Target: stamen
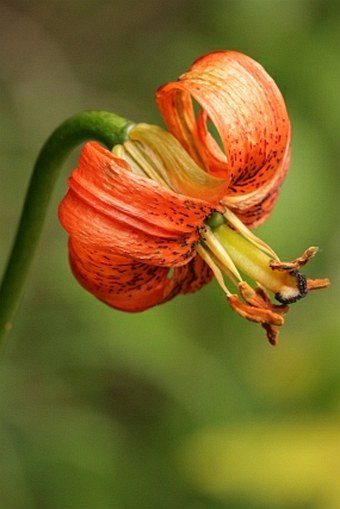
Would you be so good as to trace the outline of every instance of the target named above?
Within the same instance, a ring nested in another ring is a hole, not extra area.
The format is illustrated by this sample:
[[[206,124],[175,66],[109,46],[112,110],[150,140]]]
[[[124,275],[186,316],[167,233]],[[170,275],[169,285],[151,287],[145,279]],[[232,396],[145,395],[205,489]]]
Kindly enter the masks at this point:
[[[283,316],[288,310],[288,305],[297,301],[305,296],[309,290],[323,288],[329,285],[328,279],[307,279],[298,269],[306,264],[317,252],[317,248],[313,247],[307,249],[302,256],[291,262],[282,262],[270,247],[250,232],[232,212],[226,210],[223,215],[215,212],[205,221],[207,226],[201,229],[200,233],[203,244],[196,247],[197,251],[212,269],[220,285],[224,289],[230,306],[242,316],[252,321],[260,323],[265,330],[269,342],[274,345],[278,343],[278,328],[284,324]],[[223,275],[227,276],[238,290],[238,294],[231,293],[225,286]],[[241,272],[253,280],[256,285],[255,289],[242,279]],[[281,304],[276,306],[267,294],[266,289],[270,290]]]
[[[307,264],[310,259],[314,257],[318,251],[318,247],[312,246],[305,250],[302,256],[290,262],[283,262],[279,260],[275,261],[271,261],[270,265],[273,269],[285,271],[291,271],[300,269],[303,266]]]
[[[232,227],[246,238],[252,243],[260,249],[266,253],[274,260],[279,260],[279,257],[271,247],[247,228],[245,224],[230,210],[226,208],[224,211],[224,216]]]
[[[197,244],[196,246],[196,250],[197,252],[212,270],[217,281],[227,296],[228,298],[232,295],[231,293],[226,286],[224,280],[222,273],[222,272],[218,266],[213,260],[209,253],[207,251],[202,245],[203,244]]]
[[[308,292],[312,290],[314,290],[326,288],[330,285],[330,280],[327,278],[309,279],[308,277],[307,282],[307,288]]]
[[[235,265],[245,274],[258,284],[270,290],[275,294],[279,294],[286,298],[292,299],[297,297],[300,293],[297,283],[297,277],[286,271],[277,271],[272,269],[270,265],[271,258],[254,244],[226,225],[222,225],[215,229],[213,235],[222,249],[227,250],[230,257]]]
[[[226,265],[221,263],[221,262],[216,256],[209,248],[204,242],[200,243],[200,244],[209,258],[218,268],[222,275],[222,276],[226,276],[232,283],[237,289],[239,283],[240,285],[239,280],[235,278],[234,274],[226,267]],[[225,278],[222,279],[225,280]]]
[[[237,268],[230,255],[223,245],[211,230],[208,226],[201,235],[201,238],[211,251],[216,257],[222,266],[226,267],[226,269],[232,273],[236,277],[238,281],[242,281],[242,278]]]
[[[160,169],[161,165],[161,161],[152,157],[152,154],[149,150],[147,154],[147,147],[141,146],[139,142],[131,142],[128,140],[122,145],[118,145],[113,148],[113,153],[127,162],[137,174],[141,174],[153,180],[170,189],[172,189],[168,181],[165,180],[163,173]]]

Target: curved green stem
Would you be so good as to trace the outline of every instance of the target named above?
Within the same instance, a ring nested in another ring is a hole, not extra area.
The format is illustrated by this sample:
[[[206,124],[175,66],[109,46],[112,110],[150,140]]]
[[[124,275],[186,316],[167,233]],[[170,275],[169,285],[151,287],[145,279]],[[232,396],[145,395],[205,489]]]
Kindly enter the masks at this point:
[[[5,332],[11,329],[13,316],[23,289],[26,277],[33,258],[42,229],[47,209],[58,174],[65,160],[72,150],[85,141],[92,140],[100,142],[110,149],[115,145],[126,141],[128,128],[133,124],[128,121],[111,113],[99,111],[90,111],[74,115],[61,124],[52,134],[45,143],[38,157],[34,167],[24,204],[17,232],[0,289],[0,347],[2,346],[1,338]]]

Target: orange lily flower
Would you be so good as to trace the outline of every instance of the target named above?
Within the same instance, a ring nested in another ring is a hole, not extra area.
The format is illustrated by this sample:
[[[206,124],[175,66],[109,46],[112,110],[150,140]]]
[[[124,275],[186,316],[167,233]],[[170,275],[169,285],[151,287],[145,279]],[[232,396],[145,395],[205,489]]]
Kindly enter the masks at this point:
[[[275,83],[261,66],[250,58],[237,52],[219,51],[200,57],[178,81],[162,86],[157,92],[156,101],[170,132],[154,126],[139,123],[130,130],[127,141],[110,152],[96,143],[87,143],[82,151],[78,167],[69,179],[69,189],[59,208],[60,221],[69,235],[69,252],[71,268],[80,284],[98,298],[114,308],[132,312],[144,310],[177,296],[198,290],[215,276],[233,309],[246,318],[263,325],[270,343],[277,344],[278,328],[283,324],[288,305],[306,295],[309,290],[329,285],[326,279],[309,280],[298,271],[316,252],[316,247],[308,248],[303,256],[291,262],[281,262],[273,250],[250,231],[269,217],[288,167],[290,151],[290,122],[282,96]],[[226,285],[226,277],[237,290],[234,294]],[[242,273],[254,280],[254,287],[245,281]],[[273,304],[269,294],[274,294],[279,303]],[[215,138],[209,130],[210,126],[218,132]]]

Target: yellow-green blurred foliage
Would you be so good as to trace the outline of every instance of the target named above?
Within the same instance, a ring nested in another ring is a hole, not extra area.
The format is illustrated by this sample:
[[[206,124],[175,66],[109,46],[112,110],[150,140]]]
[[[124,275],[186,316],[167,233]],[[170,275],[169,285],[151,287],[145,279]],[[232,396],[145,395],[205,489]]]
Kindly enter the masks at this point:
[[[228,48],[245,52],[262,63],[278,83],[285,96],[293,125],[292,166],[273,215],[258,233],[286,259],[297,257],[309,245],[320,245],[321,251],[309,268],[311,275],[330,276],[332,288],[312,295],[291,309],[277,349],[266,344],[261,328],[233,315],[215,283],[196,294],[187,296],[141,314],[130,315],[111,310],[81,289],[71,276],[68,266],[65,235],[57,221],[56,209],[77,154],[72,157],[59,180],[40,247],[0,371],[0,508],[7,509],[338,509],[340,505],[340,382],[339,225],[340,2],[328,0],[1,0],[0,9],[0,259],[2,267],[10,247],[31,168],[39,148],[51,131],[66,117],[83,109],[106,109],[137,121],[161,122],[152,96],[158,86],[177,77],[200,55],[213,49]]]

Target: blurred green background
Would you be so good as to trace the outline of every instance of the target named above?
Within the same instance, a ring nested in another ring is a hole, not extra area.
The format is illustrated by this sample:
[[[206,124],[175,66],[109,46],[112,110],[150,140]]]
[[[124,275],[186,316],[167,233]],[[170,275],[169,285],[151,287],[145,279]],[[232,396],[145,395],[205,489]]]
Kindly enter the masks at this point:
[[[309,267],[310,275],[331,277],[332,288],[310,296],[291,308],[277,349],[267,345],[262,329],[232,314],[217,284],[135,316],[109,309],[80,288],[69,272],[65,236],[56,218],[57,205],[65,190],[67,175],[76,163],[77,153],[72,157],[59,180],[41,243],[5,357],[0,366],[0,509],[338,509],[340,505],[340,377],[339,246],[339,201],[340,37],[340,3],[336,0],[125,0],[0,0],[0,263],[5,264],[35,156],[49,133],[69,115],[85,109],[106,109],[137,121],[161,123],[153,98],[155,88],[184,72],[195,58],[213,49],[234,49],[247,53],[264,65],[283,91],[293,123],[293,149],[291,169],[272,217],[258,232],[286,260],[299,255],[308,245],[319,245],[322,250]]]

